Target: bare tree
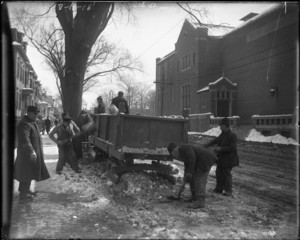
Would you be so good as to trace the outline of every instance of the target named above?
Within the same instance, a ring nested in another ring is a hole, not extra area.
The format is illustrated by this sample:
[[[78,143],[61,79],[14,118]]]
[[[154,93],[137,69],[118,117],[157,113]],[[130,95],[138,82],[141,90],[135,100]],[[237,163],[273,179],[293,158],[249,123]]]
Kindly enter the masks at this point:
[[[146,99],[146,106],[149,108],[151,115],[155,115],[155,99],[156,91],[155,89],[151,89],[147,92]]]
[[[36,49],[45,57],[47,62],[55,74],[57,85],[61,95],[64,111],[68,111],[73,116],[77,116],[81,109],[83,92],[88,90],[97,84],[99,78],[111,73],[121,75],[124,70],[136,70],[141,68],[128,53],[119,54],[121,50],[116,48],[113,44],[109,44],[102,35],[115,9],[115,3],[111,2],[55,2],[46,13],[36,17],[26,18],[22,17],[28,12],[25,10],[19,14],[20,24],[23,28],[23,31]],[[54,6],[61,28],[56,27],[54,24],[44,24],[38,29],[40,22],[39,16],[43,16],[51,10]],[[127,10],[131,8],[126,2],[124,5]],[[119,55],[120,57],[114,58]]]
[[[114,3],[110,2],[77,2],[76,6],[76,13],[73,12],[73,2],[57,2],[55,8],[58,20],[64,32],[65,54],[65,70],[63,76],[59,77],[60,81],[63,99],[64,110],[70,112],[71,116],[76,116],[80,113],[82,102],[83,84],[84,77],[87,67],[89,57],[93,46],[99,36],[107,26],[108,22],[112,15],[114,10]]]
[[[147,96],[149,91],[151,87],[150,85],[146,84],[139,84],[137,88],[137,94],[136,98],[137,104],[138,105],[140,109],[140,113],[143,114],[144,111],[143,110],[147,108]]]
[[[136,82],[132,76],[128,74],[121,76],[119,76],[119,86],[126,92],[125,97],[127,99],[129,107],[132,106],[133,102],[134,102],[137,95],[138,88]]]
[[[227,29],[231,29],[235,28],[230,26],[226,23],[214,24],[206,22],[203,22],[209,20],[208,14],[208,10],[205,7],[199,8],[199,5],[197,2],[197,6],[198,8],[194,8],[191,4],[187,3],[179,3],[177,2],[176,4],[190,15],[192,19],[194,19],[199,25],[200,26],[205,27],[209,29],[221,29],[227,31],[229,30]]]

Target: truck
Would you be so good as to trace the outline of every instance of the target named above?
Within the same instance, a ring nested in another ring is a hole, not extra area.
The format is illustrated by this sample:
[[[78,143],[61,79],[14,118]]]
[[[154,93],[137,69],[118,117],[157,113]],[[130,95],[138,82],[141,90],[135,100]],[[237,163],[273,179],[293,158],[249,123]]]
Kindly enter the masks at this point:
[[[121,176],[126,173],[132,171],[155,171],[166,177],[171,181],[174,173],[173,169],[170,165],[165,163],[173,160],[167,149],[168,143],[173,142],[179,145],[188,143],[188,120],[185,118],[176,118],[136,115],[132,115],[120,113],[116,115],[104,114],[94,114],[95,118],[96,130],[94,134],[89,136],[89,142],[98,155],[104,156],[106,163],[106,167],[115,183],[119,182]],[[150,159],[151,164],[148,163]]]

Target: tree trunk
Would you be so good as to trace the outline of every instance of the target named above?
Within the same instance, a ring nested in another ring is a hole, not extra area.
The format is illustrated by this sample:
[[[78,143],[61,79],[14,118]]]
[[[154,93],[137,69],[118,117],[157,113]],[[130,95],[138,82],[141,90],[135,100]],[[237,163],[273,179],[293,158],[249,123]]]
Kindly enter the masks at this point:
[[[114,10],[114,3],[100,2],[77,2],[77,12],[75,17],[72,8],[73,2],[56,2],[56,11],[58,19],[63,29],[65,36],[65,72],[64,77],[60,78],[61,84],[63,108],[64,111],[69,113],[74,120],[79,114],[81,110],[82,104],[83,82],[89,55],[93,45],[98,37],[105,28]]]
[[[67,36],[65,37],[66,55],[65,76],[64,81],[61,85],[64,102],[63,107],[64,111],[69,112],[72,118],[76,118],[79,114],[81,110],[82,102],[83,82],[86,69],[86,66],[91,48],[89,47],[84,47],[81,45],[77,35],[71,37]]]

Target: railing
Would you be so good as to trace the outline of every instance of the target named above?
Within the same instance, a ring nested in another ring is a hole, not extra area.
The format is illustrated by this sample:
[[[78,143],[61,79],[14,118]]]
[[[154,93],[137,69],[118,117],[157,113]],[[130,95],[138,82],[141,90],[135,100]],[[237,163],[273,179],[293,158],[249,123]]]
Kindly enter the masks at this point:
[[[283,135],[287,137],[293,136],[293,132],[295,131],[295,121],[292,114],[285,114],[283,115],[254,115],[251,117],[252,121],[252,126],[259,131],[261,131],[266,135],[270,135],[279,134]]]
[[[239,122],[240,118],[239,116],[234,116],[230,117],[226,117],[230,120],[230,125],[231,127],[235,127],[239,126]],[[225,118],[223,117],[211,117],[210,120],[210,126],[213,127],[219,126],[221,119]]]

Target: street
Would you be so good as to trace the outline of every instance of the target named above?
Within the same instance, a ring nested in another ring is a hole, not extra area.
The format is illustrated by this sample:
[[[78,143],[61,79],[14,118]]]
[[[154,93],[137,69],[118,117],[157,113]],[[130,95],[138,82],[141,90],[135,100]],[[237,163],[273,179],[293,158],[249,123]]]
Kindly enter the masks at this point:
[[[180,238],[185,239],[242,239],[249,238],[254,239],[271,238],[278,239],[282,238],[296,239],[298,234],[297,223],[296,163],[295,148],[240,142],[239,149],[241,165],[233,170],[233,176],[234,198],[215,194],[209,191],[215,184],[215,165],[211,170],[207,186],[206,209],[190,210],[186,208],[184,200],[169,202],[162,201],[168,193],[177,192],[179,184],[173,185],[166,180],[152,173],[130,173],[123,175],[119,184],[115,185],[106,174],[103,164],[96,162],[80,162],[81,174],[74,173],[69,166],[64,168],[62,175],[55,174],[55,168],[57,160],[57,147],[46,135],[42,135],[46,162],[51,178],[45,181],[39,182],[33,187],[39,192],[32,202],[19,202],[17,188],[19,183],[15,182],[10,238],[37,238],[66,239],[73,238],[90,239],[109,238],[120,239],[137,238],[151,239],[155,238],[174,239]],[[201,144],[205,139],[198,136],[190,136],[192,142]],[[183,194],[185,198],[189,196],[189,191],[187,187]],[[178,164],[179,172],[182,172],[182,165]]]

